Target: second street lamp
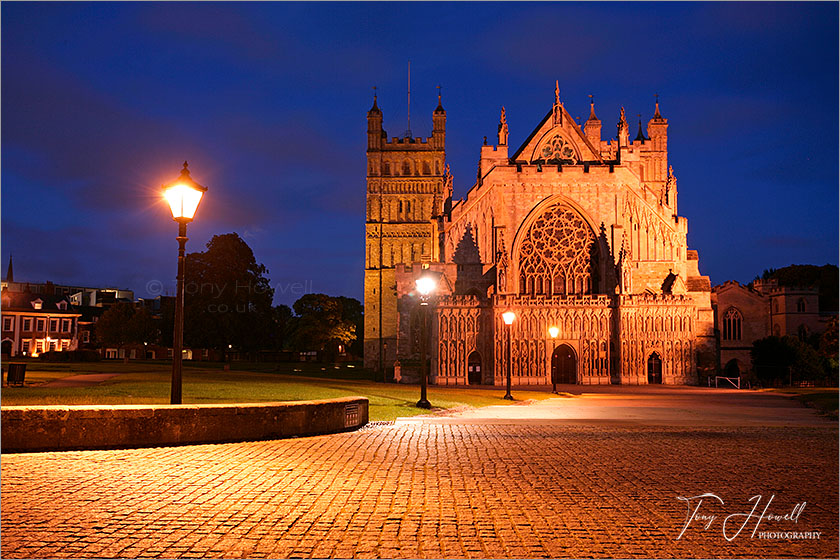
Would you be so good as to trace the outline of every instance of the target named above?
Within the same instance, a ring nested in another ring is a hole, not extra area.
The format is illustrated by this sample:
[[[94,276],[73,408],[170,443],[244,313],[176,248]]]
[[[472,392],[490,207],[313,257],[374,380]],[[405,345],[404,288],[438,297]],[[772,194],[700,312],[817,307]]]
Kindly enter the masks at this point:
[[[415,282],[416,289],[419,295],[419,309],[421,326],[420,331],[420,335],[421,365],[420,369],[421,387],[421,396],[416,405],[418,408],[430,409],[431,405],[427,398],[427,379],[428,375],[427,368],[426,328],[428,304],[431,295],[435,290],[437,286],[435,278],[424,272]]]
[[[503,321],[507,326],[508,341],[507,348],[508,359],[507,362],[507,372],[506,393],[503,398],[507,400],[514,400],[511,394],[512,360],[511,345],[512,333],[512,325],[516,317],[515,313],[511,311],[508,311],[502,314]]]
[[[177,240],[179,244],[175,312],[175,318],[173,348],[173,360],[170,404],[181,404],[182,370],[183,327],[184,307],[184,270],[186,235],[186,225],[193,219],[206,188],[192,180],[188,168],[188,164],[185,160],[180,176],[173,182],[163,186],[163,195],[169,204],[173,218],[179,225]]]
[[[553,389],[552,393],[557,395],[557,391],[556,384],[557,376],[554,352],[556,348],[556,340],[558,336],[559,332],[559,328],[555,326],[551,326],[548,330],[552,340],[551,368],[551,376]]]

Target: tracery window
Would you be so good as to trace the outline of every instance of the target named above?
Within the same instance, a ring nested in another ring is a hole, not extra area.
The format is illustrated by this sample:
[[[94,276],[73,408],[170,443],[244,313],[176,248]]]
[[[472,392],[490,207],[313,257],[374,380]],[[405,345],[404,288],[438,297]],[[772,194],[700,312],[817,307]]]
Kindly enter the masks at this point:
[[[573,164],[577,162],[576,152],[571,143],[559,135],[556,135],[544,143],[538,153],[538,158],[548,161],[558,161],[564,164]]]
[[[723,340],[741,340],[741,331],[742,315],[736,308],[732,307],[725,312],[723,320]]]
[[[521,242],[519,256],[520,293],[527,294],[563,295],[568,294],[591,294],[592,262],[591,252],[595,241],[594,233],[582,217],[568,206],[559,204],[551,207],[535,220]]]

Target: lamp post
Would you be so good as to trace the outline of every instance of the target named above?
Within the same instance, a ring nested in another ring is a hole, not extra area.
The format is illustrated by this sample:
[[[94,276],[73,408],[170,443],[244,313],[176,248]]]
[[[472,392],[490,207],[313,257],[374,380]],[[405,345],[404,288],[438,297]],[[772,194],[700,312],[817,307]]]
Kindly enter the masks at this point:
[[[169,204],[173,218],[179,225],[177,240],[179,244],[178,259],[173,350],[173,359],[170,404],[181,404],[183,327],[185,245],[187,241],[186,232],[187,223],[193,220],[195,213],[204,193],[208,189],[192,180],[188,168],[188,164],[185,160],[180,176],[173,182],[163,186],[163,195]]]
[[[507,352],[508,356],[507,365],[507,370],[506,393],[503,398],[507,400],[514,400],[511,394],[512,361],[511,345],[512,333],[512,324],[516,318],[515,313],[511,311],[508,311],[502,314],[503,321],[507,325],[508,337]]]
[[[421,328],[420,336],[421,362],[421,396],[416,405],[419,408],[430,409],[431,405],[427,398],[427,379],[428,375],[427,368],[426,328],[428,304],[431,295],[437,287],[436,279],[428,274],[424,273],[415,282],[415,286],[419,296]]]
[[[556,339],[559,333],[559,328],[555,326],[551,326],[548,330],[553,343],[552,345],[551,364],[551,374],[553,390],[552,391],[553,394],[557,394],[556,383],[556,376],[554,360],[554,352],[556,349]]]

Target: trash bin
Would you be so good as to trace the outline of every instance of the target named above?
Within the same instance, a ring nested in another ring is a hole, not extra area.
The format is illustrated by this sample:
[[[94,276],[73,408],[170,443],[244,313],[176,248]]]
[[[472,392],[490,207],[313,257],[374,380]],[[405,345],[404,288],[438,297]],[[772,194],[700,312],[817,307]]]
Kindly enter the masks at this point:
[[[24,382],[26,367],[26,363],[10,363],[7,376],[7,386],[23,386]]]

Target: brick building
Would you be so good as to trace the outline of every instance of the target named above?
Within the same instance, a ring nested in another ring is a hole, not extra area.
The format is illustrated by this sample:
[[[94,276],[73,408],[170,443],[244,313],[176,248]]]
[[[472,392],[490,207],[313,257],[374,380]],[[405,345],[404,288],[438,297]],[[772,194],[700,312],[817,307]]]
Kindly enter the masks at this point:
[[[697,352],[715,353],[714,319],[709,278],[700,274],[698,252],[687,248],[687,219],[677,214],[677,180],[668,162],[667,123],[656,102],[653,116],[632,141],[623,107],[619,113],[616,138],[604,141],[594,105],[582,129],[570,116],[555,89],[554,104],[518,150],[509,151],[507,116],[502,108],[496,145],[482,145],[477,177],[464,199],[452,201],[452,178],[445,164],[445,112],[440,101],[433,115],[433,133],[431,138],[387,138],[376,101],[368,114],[366,270],[365,275],[365,366],[393,371],[398,380],[417,380],[420,369],[420,323],[414,282],[426,268],[440,279],[432,306],[428,341],[431,382],[439,384],[503,384],[509,335],[514,384],[547,384],[553,381],[586,384],[695,383]],[[517,317],[510,329],[503,324],[501,314],[510,309]],[[557,338],[549,336],[549,327],[558,327]]]

